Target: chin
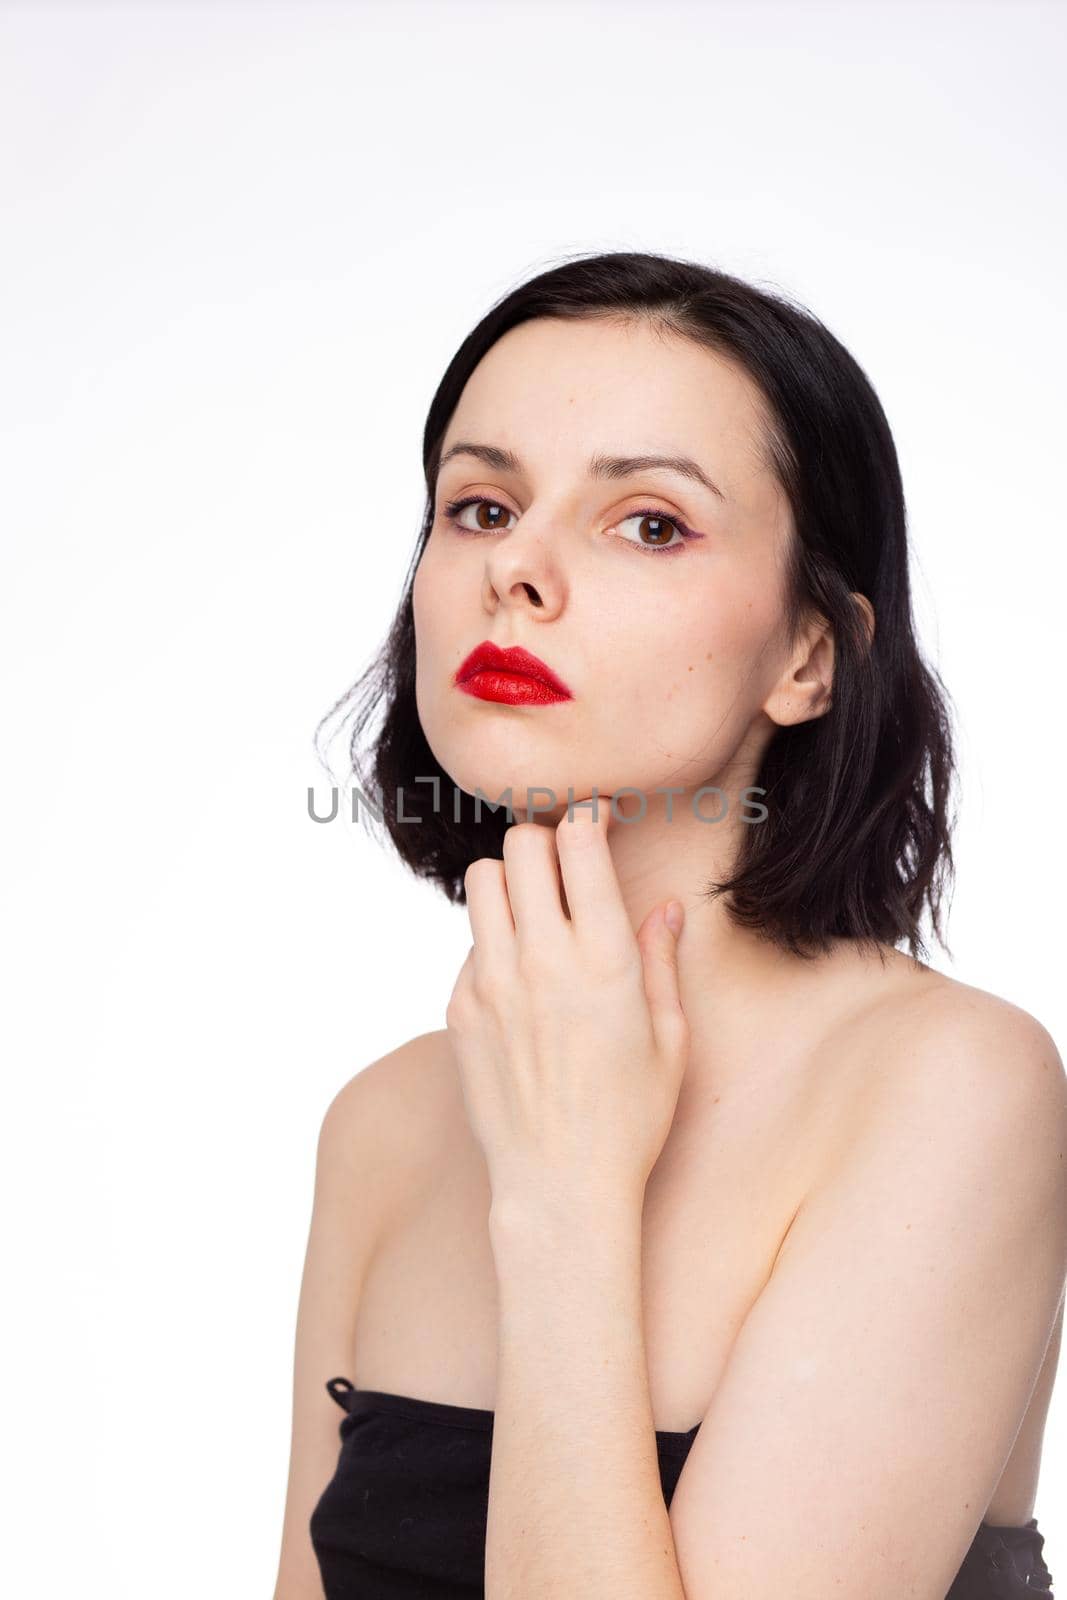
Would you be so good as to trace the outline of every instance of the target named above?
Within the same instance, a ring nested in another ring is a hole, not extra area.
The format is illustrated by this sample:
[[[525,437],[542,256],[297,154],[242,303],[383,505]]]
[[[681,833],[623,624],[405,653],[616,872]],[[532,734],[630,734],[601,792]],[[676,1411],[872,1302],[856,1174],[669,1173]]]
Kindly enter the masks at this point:
[[[471,797],[478,793],[486,801],[510,806],[517,819],[519,813],[535,812],[534,821],[559,821],[566,813],[570,785],[576,803],[591,793],[592,783],[558,770],[558,760],[539,763],[531,755],[517,761],[514,750],[509,756],[499,753],[487,759],[472,752],[468,741],[461,757],[431,744],[431,749],[451,784]],[[451,805],[448,793],[442,795],[442,805]],[[488,815],[488,806],[483,804],[483,813]],[[609,791],[599,789],[602,798]]]
[[[476,791],[488,801],[508,803],[515,814],[535,811],[537,820],[557,820],[565,814],[567,802],[567,781],[553,782],[552,778],[534,777],[527,772],[519,773],[513,770],[482,768],[476,772],[449,773],[453,782],[468,795],[474,796]],[[582,791],[575,785],[575,797],[579,798]]]

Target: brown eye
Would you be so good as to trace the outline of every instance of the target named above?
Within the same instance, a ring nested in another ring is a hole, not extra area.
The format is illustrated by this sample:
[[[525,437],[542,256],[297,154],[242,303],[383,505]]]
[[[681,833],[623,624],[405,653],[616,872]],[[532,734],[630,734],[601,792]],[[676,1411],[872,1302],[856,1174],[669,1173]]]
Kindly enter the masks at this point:
[[[636,538],[622,533],[624,540],[649,551],[664,548],[678,548],[686,542],[686,532],[677,520],[651,510],[631,514],[618,523],[619,529],[625,528],[627,524],[636,524]]]
[[[509,514],[505,508],[495,503],[483,500],[475,504],[475,517],[479,526],[488,531],[499,528],[506,520]]]
[[[673,524],[666,518],[645,516],[640,519],[639,533],[644,541],[647,532],[647,541],[657,546],[669,542],[675,530]]]
[[[505,526],[506,519],[513,514],[503,505],[483,497],[471,497],[467,499],[449,502],[444,507],[446,516],[463,531],[498,531]],[[475,526],[460,519],[467,510],[473,510],[475,518]]]

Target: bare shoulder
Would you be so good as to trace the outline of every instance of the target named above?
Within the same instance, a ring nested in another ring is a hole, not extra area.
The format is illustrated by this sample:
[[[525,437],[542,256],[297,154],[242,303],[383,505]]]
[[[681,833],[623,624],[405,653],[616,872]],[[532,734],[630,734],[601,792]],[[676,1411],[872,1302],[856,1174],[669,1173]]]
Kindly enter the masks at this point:
[[[415,1036],[362,1067],[336,1093],[324,1113],[319,1135],[318,1162],[340,1177],[349,1174],[365,1185],[369,1177],[395,1186],[412,1173],[422,1170],[436,1143],[435,1132],[455,1090],[446,1030],[441,1029]]]
[[[963,1096],[983,1112],[1050,1119],[1050,1131],[1061,1136],[1067,1131],[1067,1076],[1057,1045],[1046,1027],[1034,1015],[1003,997],[926,968],[922,983],[890,985],[853,1019],[853,1042],[862,1041],[860,1056],[876,1093],[904,1096],[943,1097],[958,1108]]]
[[[384,1114],[429,1094],[440,1093],[447,1089],[447,1030],[441,1028],[415,1036],[360,1068],[341,1088],[330,1103],[325,1116],[333,1122]]]
[[[1035,1016],[1005,998],[925,968],[920,982],[890,981],[850,1018],[836,1042],[851,1086],[836,1167],[883,1155],[908,1177],[941,1168],[981,1186],[983,1173],[1032,1217],[1044,1216],[1067,1257],[1067,1072],[1053,1036]]]

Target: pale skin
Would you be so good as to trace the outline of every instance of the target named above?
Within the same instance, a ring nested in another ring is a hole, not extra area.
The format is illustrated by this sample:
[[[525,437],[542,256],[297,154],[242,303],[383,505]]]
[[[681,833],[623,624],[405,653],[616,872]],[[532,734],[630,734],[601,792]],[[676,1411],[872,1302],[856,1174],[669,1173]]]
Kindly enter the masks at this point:
[[[807,965],[733,926],[700,886],[726,869],[740,823],[702,824],[684,798],[709,782],[737,796],[776,727],[829,710],[834,639],[818,617],[797,641],[782,638],[780,577],[791,524],[763,450],[759,393],[729,362],[639,325],[530,323],[501,339],[470,378],[445,437],[513,451],[519,471],[456,454],[439,475],[438,516],[415,581],[418,711],[434,754],[462,788],[512,792],[522,820],[506,836],[504,861],[475,861],[466,880],[473,943],[440,1033],[361,1072],[326,1115],[298,1331],[293,1454],[276,1600],[322,1595],[303,1525],[336,1460],[336,1423],[321,1381],[359,1361],[359,1384],[496,1410],[486,1553],[487,1600],[583,1596],[661,1600],[824,1600],[829,1577],[841,1597],[943,1599],[979,1519],[1023,1522],[1030,1514],[1067,1269],[1067,1096],[1062,1063],[1048,1033],[1026,1012],[884,949],[884,963],[841,942]],[[563,676],[575,699],[548,707],[501,706],[457,694],[450,673],[481,638],[526,645]],[[648,813],[632,823],[561,806],[537,817],[519,801],[536,784],[581,797],[631,784],[648,795]],[[591,455],[686,454],[701,464],[720,494],[661,469],[610,481],[588,473]],[[668,1512],[660,1490],[653,1426],[680,1430],[702,1421]],[[677,554],[630,549],[648,505],[706,535]],[[405,1303],[434,1288],[441,1317],[436,1356],[404,1345]],[[464,534],[442,515],[443,502],[469,494],[504,509],[490,528]],[[661,919],[673,898],[685,912],[680,940]],[[669,817],[658,784],[681,788]],[[429,1281],[445,1248],[449,1278]]]

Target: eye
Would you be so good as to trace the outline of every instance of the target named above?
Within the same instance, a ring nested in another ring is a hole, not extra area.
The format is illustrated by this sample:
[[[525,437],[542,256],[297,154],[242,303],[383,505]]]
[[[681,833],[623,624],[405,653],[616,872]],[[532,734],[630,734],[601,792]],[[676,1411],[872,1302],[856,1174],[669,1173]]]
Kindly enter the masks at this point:
[[[629,514],[608,530],[609,536],[619,537],[643,553],[655,554],[661,551],[679,552],[688,541],[705,537],[686,526],[677,516],[667,514],[655,507],[645,507]],[[487,497],[470,496],[445,502],[443,513],[447,520],[462,533],[480,533],[505,530],[506,519],[516,515],[501,503]],[[639,525],[633,536],[616,532],[632,523]],[[462,513],[473,508],[475,525],[462,521]]]
[[[446,518],[464,531],[475,532],[499,531],[503,526],[504,518],[515,514],[498,502],[482,497],[471,496],[466,498],[447,502],[443,508]],[[477,526],[473,528],[461,522],[460,515],[466,508],[477,508],[475,514]]]
[[[638,524],[635,536],[622,535],[624,541],[636,545],[644,551],[669,550],[679,550],[689,538],[698,537],[676,517],[670,516],[655,508],[648,507],[632,513],[620,520],[616,527],[621,529],[630,523]],[[670,542],[672,532],[678,536],[675,543]]]

